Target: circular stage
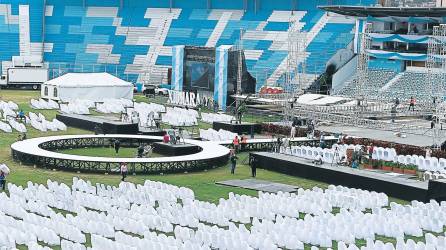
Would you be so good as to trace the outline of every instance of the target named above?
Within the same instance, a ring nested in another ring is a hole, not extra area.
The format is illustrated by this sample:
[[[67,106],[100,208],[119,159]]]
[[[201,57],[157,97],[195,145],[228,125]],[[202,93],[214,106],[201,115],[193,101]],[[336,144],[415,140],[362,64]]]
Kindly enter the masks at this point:
[[[155,136],[133,135],[108,135],[72,135],[43,137],[35,138],[17,142],[11,145],[11,150],[13,159],[28,165],[35,165],[39,167],[52,168],[71,171],[92,172],[101,172],[110,173],[119,171],[120,163],[124,162],[128,163],[129,173],[159,173],[178,172],[200,170],[220,165],[226,164],[230,152],[228,148],[213,142],[209,142],[193,140],[185,140],[185,143],[194,145],[200,148],[200,152],[193,154],[178,156],[150,158],[118,158],[100,157],[80,156],[54,152],[54,150],[58,150],[74,148],[97,147],[109,146],[111,141],[115,139],[120,139],[121,146],[128,145],[137,145],[140,143],[153,143],[162,141],[162,137]]]

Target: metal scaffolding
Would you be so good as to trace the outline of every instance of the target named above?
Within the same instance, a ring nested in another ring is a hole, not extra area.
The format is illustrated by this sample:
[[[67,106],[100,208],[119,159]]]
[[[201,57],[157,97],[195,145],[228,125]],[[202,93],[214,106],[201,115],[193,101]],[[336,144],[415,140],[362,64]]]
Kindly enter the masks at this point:
[[[237,47],[238,53],[237,75],[237,86],[236,93],[237,95],[241,95],[242,89],[242,83],[243,65],[243,29],[240,29],[240,37],[239,42]]]
[[[238,52],[237,53],[237,68],[236,81],[235,92],[238,97],[242,94],[243,72],[243,59],[244,49],[243,40],[244,30],[240,27],[239,34],[239,40],[231,47],[230,51]],[[240,110],[239,109],[242,104],[243,100],[236,98],[235,102],[232,104],[236,103],[235,104],[234,112],[236,113]]]
[[[306,77],[305,78],[306,70],[306,49],[307,45],[306,42],[307,38],[306,36],[306,32],[301,32],[297,24],[299,23],[295,18],[295,16],[291,16],[289,23],[288,38],[287,40],[288,50],[287,64],[286,79],[285,83],[289,89],[289,92],[299,93],[303,88],[305,83]],[[285,90],[288,91],[288,89]]]
[[[446,24],[442,24],[433,28],[433,34],[429,38],[426,66],[427,70],[427,77],[426,81],[431,91],[432,101],[434,112],[432,119],[433,125],[433,147],[440,147],[445,133],[442,128],[443,125],[446,119],[446,104],[444,98],[445,94],[446,76]]]
[[[102,160],[83,159],[75,157],[67,158],[62,155],[55,156],[47,153],[37,154],[30,154],[18,148],[11,151],[13,159],[22,163],[39,167],[47,168],[51,168],[70,171],[95,172],[110,173],[115,169],[120,166],[120,162],[112,159],[102,158]],[[227,162],[228,155],[212,157],[204,159],[179,160],[175,161],[166,161],[161,158],[158,160],[146,160],[129,162],[129,173],[141,173],[148,174],[191,171],[201,170],[215,166],[221,166]],[[52,151],[60,149],[92,147],[101,147],[110,145],[110,141],[115,138],[109,137],[86,137],[82,138],[68,138],[48,140],[40,145],[43,150]],[[130,137],[126,138],[121,138],[124,144],[134,146],[139,145],[143,142],[149,144],[158,141],[150,138],[135,138]],[[259,147],[263,145],[254,145],[250,147]]]
[[[298,95],[302,92],[306,79],[305,73],[306,65],[306,42],[307,38],[305,32],[301,32],[298,23],[296,16],[292,15],[289,21],[289,25],[287,43],[288,49],[286,77],[284,86],[285,97],[285,101],[283,105],[283,110],[285,121],[292,115],[292,100]]]
[[[433,137],[434,145],[440,146],[446,135],[446,131],[441,130],[444,124],[446,127],[446,104],[445,100],[446,80],[446,24],[434,28],[434,35],[430,37],[427,66],[428,76],[427,85],[436,101],[434,105],[424,102],[418,103],[416,111],[408,112],[406,107],[397,107],[392,101],[382,102],[381,96],[373,100],[366,94],[378,86],[372,84],[374,79],[369,70],[369,64],[370,58],[369,53],[372,43],[371,38],[372,24],[366,23],[360,35],[360,48],[358,54],[358,63],[353,92],[358,105],[347,104],[330,106],[320,105],[311,105],[292,103],[293,99],[301,88],[304,77],[299,73],[305,70],[301,65],[305,60],[305,40],[299,31],[293,29],[295,26],[293,20],[290,20],[290,28],[288,34],[288,51],[286,79],[284,86],[285,91],[281,98],[281,104],[283,109],[284,121],[288,122],[294,116],[318,122],[325,122],[361,128],[394,132],[395,136],[403,136],[407,134]],[[436,121],[434,129],[428,128],[425,120],[405,122],[392,122],[386,118],[393,114],[394,108],[398,108],[394,117],[404,117],[408,115],[418,118],[433,115]],[[370,117],[382,118],[384,119],[371,119]]]
[[[370,33],[372,29],[372,23],[365,23],[364,30],[361,34],[361,43],[360,50],[358,56],[357,72],[356,87],[356,97],[358,101],[358,105],[365,101],[365,95],[364,90],[368,84],[368,80],[369,68],[368,66],[370,58],[368,51],[371,46],[371,42]]]

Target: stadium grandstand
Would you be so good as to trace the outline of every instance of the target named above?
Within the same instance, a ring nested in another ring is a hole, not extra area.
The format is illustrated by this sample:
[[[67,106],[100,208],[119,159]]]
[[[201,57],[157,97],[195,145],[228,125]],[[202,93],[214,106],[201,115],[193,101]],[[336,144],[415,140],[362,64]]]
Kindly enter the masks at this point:
[[[0,249],[125,250],[165,249],[182,250],[267,250],[286,249],[397,250],[446,249],[446,0],[0,0]]]
[[[433,79],[438,88],[445,89],[441,65],[432,69],[428,68],[430,40],[434,26],[442,23],[445,13],[443,9],[433,11],[426,8],[410,8],[404,7],[396,9],[392,7],[388,8],[367,8],[369,9],[350,7],[322,7],[338,13],[342,13],[356,18],[361,23],[367,23],[372,27],[368,32],[371,43],[367,49],[367,53],[370,58],[367,65],[368,71],[367,76],[369,81],[364,93],[372,98],[402,99],[407,100],[412,96],[423,101],[432,101],[432,88],[428,84],[428,70],[432,71]],[[341,69],[333,75],[334,80],[332,89],[335,93],[355,95],[355,87],[358,74],[350,74],[356,70],[358,60],[352,60],[349,65],[345,65],[348,69]],[[435,55],[437,59],[441,61],[441,55]],[[341,76],[344,71],[345,78]]]
[[[141,1],[32,1],[27,2],[2,1],[0,12],[3,21],[1,25],[1,49],[6,52],[1,55],[3,75],[11,65],[13,56],[36,56],[49,67],[51,76],[58,76],[60,72],[73,71],[107,71],[134,82],[167,83],[167,70],[171,65],[171,47],[177,45],[185,45],[214,47],[233,44],[239,39],[239,30],[243,29],[245,33],[243,37],[248,69],[260,85],[266,82],[273,85],[282,78],[286,71],[287,43],[287,34],[290,18],[294,16],[297,26],[303,31],[308,32],[308,53],[307,66],[309,74],[319,74],[324,71],[325,63],[338,49],[344,48],[352,41],[353,35],[354,20],[328,15],[316,6],[329,3],[342,4],[357,4],[356,1],[276,1],[272,2],[248,1],[231,1],[223,3],[218,1],[192,1],[194,3],[162,1],[152,4]],[[363,1],[363,4],[372,4],[374,1]]]

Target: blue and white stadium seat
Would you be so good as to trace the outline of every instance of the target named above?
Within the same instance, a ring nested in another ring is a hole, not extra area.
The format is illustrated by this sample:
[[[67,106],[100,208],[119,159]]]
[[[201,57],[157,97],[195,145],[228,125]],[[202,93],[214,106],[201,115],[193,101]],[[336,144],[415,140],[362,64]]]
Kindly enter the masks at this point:
[[[4,68],[11,64],[13,56],[33,55],[43,57],[43,61],[49,64],[51,77],[55,77],[66,68],[72,71],[107,71],[134,82],[144,82],[149,72],[153,82],[166,82],[167,70],[171,65],[171,47],[176,45],[215,46],[235,44],[239,38],[240,29],[245,30],[244,40],[248,69],[257,80],[259,86],[267,82],[274,84],[282,79],[286,68],[287,48],[287,32],[291,15],[294,15],[301,30],[309,33],[307,66],[312,74],[319,74],[324,71],[325,61],[333,55],[337,49],[345,47],[352,39],[353,20],[349,23],[335,23],[317,6],[327,4],[328,0],[306,1],[297,1],[297,11],[293,11],[289,0],[261,0],[257,7],[249,0],[247,10],[243,10],[243,1],[211,1],[211,9],[208,9],[207,0],[175,1],[171,10],[167,0],[152,2],[139,0],[131,1],[123,1],[122,7],[119,0],[75,0],[71,1],[57,0],[3,0],[0,4],[0,60]],[[350,0],[337,0],[335,4],[350,4],[358,2]],[[376,1],[368,0],[362,4],[372,4]],[[328,45],[324,42],[328,40],[333,41]]]

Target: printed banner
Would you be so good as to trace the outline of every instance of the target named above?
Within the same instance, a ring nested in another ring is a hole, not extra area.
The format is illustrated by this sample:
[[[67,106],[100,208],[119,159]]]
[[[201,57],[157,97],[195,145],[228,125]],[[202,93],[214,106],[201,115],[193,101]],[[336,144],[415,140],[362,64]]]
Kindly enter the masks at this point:
[[[222,111],[226,111],[227,93],[227,79],[228,71],[227,73],[228,63],[228,51],[233,46],[226,45],[222,45],[216,49],[215,65],[214,98],[218,103],[219,107]]]
[[[184,50],[185,46],[179,45],[181,46],[176,46],[172,47],[172,86],[174,90],[178,91],[182,91],[183,87],[183,74],[184,54]]]

